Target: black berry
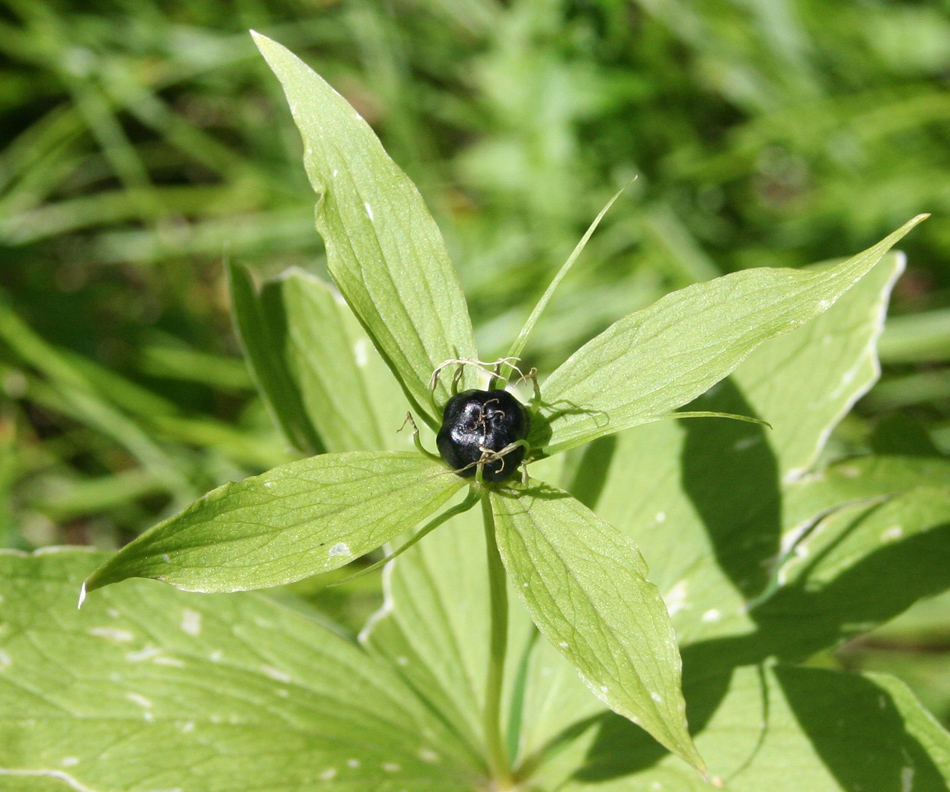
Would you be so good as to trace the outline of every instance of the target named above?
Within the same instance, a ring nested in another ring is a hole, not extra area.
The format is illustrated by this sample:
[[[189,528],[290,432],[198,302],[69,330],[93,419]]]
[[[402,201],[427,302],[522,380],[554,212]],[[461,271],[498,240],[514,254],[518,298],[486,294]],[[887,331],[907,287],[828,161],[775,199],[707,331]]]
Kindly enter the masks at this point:
[[[498,453],[517,441],[526,439],[530,426],[530,416],[522,404],[512,394],[502,390],[489,391],[473,389],[464,391],[452,397],[445,406],[442,425],[437,437],[437,446],[444,461],[462,477],[475,477],[478,462],[485,458],[484,450]],[[482,477],[485,482],[501,482],[513,475],[524,457],[525,446],[517,446],[503,456],[484,461]]]

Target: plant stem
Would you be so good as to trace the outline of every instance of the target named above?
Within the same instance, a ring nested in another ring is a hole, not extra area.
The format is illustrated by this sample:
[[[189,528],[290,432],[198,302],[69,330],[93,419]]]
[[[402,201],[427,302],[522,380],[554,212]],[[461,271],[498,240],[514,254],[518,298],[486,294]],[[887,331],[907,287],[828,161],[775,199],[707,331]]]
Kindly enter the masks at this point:
[[[508,610],[506,573],[497,548],[494,523],[489,494],[485,493],[482,498],[482,507],[486,541],[490,594],[491,623],[490,640],[490,651],[486,684],[483,722],[487,756],[490,771],[499,789],[509,789],[513,782],[509,759],[501,728],[501,700],[508,631]]]

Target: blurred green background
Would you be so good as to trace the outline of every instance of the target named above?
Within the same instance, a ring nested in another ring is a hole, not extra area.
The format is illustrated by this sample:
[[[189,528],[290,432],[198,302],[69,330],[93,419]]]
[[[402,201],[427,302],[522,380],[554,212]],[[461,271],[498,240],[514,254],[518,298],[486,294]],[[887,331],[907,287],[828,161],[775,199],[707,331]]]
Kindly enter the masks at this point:
[[[831,454],[868,451],[946,455],[950,446],[950,2],[771,0],[309,0],[172,1],[0,0],[0,535],[3,546],[26,549],[63,542],[114,548],[215,485],[279,464],[290,454],[255,396],[231,328],[222,262],[228,256],[269,277],[293,265],[321,273],[324,253],[312,223],[313,197],[301,167],[300,142],[277,84],[253,47],[246,29],[255,27],[303,56],[356,106],[419,186],[443,229],[472,307],[484,356],[502,353],[550,277],[610,195],[636,177],[603,224],[541,324],[530,363],[547,372],[587,337],[671,289],[750,266],[796,266],[859,252],[920,211],[935,215],[901,244],[909,259],[881,345],[884,377],[835,434]],[[950,723],[950,601],[936,599],[823,662],[896,671],[946,723]],[[354,625],[373,604],[377,580],[321,600],[336,618]]]

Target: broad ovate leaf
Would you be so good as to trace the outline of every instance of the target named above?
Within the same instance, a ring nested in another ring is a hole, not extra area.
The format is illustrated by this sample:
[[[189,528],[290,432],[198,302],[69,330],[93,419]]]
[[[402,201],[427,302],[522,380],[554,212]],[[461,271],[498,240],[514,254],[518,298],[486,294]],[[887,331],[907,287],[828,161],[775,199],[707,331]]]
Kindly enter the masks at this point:
[[[235,321],[250,368],[260,391],[290,441],[302,450],[312,453],[316,437],[320,447],[332,452],[412,448],[411,432],[397,433],[405,421],[407,404],[396,381],[340,295],[319,279],[295,268],[255,289],[245,268],[232,264],[229,269]]]
[[[261,475],[218,487],[177,515],[149,529],[99,568],[86,583],[87,591],[131,577],[150,577],[189,591],[216,592],[248,590],[285,584],[337,568],[376,548],[430,516],[465,484],[439,463],[413,452],[355,452],[321,455],[278,467]]]
[[[696,744],[709,760],[709,785],[672,760],[658,756],[656,749],[619,718],[605,719],[586,753],[586,765],[575,772],[573,779],[557,789],[569,792],[638,792],[642,790],[671,790],[693,792],[722,789],[732,792],[852,792],[859,790],[882,792],[942,792],[950,781],[950,737],[899,680],[881,675],[860,676],[827,669],[753,665],[708,675],[685,687],[690,705],[690,719],[697,724]]]
[[[550,486],[536,483],[514,496],[499,490],[491,494],[498,548],[512,583],[540,631],[578,671],[584,682],[608,707],[642,727],[667,748],[698,768],[704,767],[687,731],[684,702],[680,686],[681,663],[669,615],[657,589],[646,578],[647,568],[634,543],[566,493]]]
[[[450,359],[476,359],[474,338],[466,303],[440,233],[415,186],[386,153],[370,127],[344,99],[302,61],[280,45],[255,32],[255,42],[282,85],[304,143],[306,171],[315,191],[321,195],[316,212],[317,227],[325,241],[330,274],[404,389],[415,409],[432,425],[439,426],[442,407],[450,396],[451,376],[437,383],[434,393],[429,382],[435,368]],[[463,387],[473,387],[476,372],[469,367],[463,372]]]
[[[622,319],[577,351],[542,384],[542,409],[532,426],[531,443],[549,455],[626,428],[658,419],[688,403],[730,374],[748,354],[768,339],[801,326],[826,311],[925,216],[916,217],[876,245],[841,264],[817,269],[751,269],[688,287],[668,295],[647,308]]]
[[[737,635],[756,631],[748,606],[769,587],[777,562],[796,536],[790,532],[856,492],[818,492],[819,480],[800,476],[848,408],[871,385],[877,369],[874,349],[893,280],[901,268],[901,258],[889,254],[822,315],[800,328],[766,341],[738,366],[734,373],[693,404],[698,408],[751,415],[770,421],[771,428],[735,421],[708,419],[656,422],[600,439],[584,449],[571,490],[577,492],[599,515],[632,537],[650,563],[651,577],[667,601],[680,642],[686,645],[712,636]],[[812,494],[798,495],[806,480],[813,483]]]
[[[101,592],[77,612],[74,592],[104,556],[73,549],[34,555],[0,552],[0,789],[32,792],[51,790],[174,790],[200,792],[254,788],[270,792],[379,791],[469,792],[479,786],[479,764],[391,669],[309,615],[257,594],[194,596],[143,580]]]
[[[759,651],[798,661],[890,620],[918,600],[950,589],[950,478],[940,487],[918,487],[881,499],[856,503],[838,509],[820,521],[797,543],[777,572],[775,591],[750,611],[759,626],[755,642],[761,647]]]

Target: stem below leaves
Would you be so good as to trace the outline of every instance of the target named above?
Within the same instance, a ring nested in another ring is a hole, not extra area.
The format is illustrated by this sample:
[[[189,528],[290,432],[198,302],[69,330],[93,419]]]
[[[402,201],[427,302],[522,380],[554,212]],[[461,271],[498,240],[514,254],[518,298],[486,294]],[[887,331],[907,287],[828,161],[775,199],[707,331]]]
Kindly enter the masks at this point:
[[[507,789],[513,785],[510,763],[501,729],[501,699],[505,659],[507,647],[508,617],[507,584],[506,573],[497,548],[494,522],[490,500],[487,495],[482,498],[483,519],[485,532],[490,591],[491,620],[490,651],[486,684],[483,720],[487,757],[490,771],[499,789]]]

